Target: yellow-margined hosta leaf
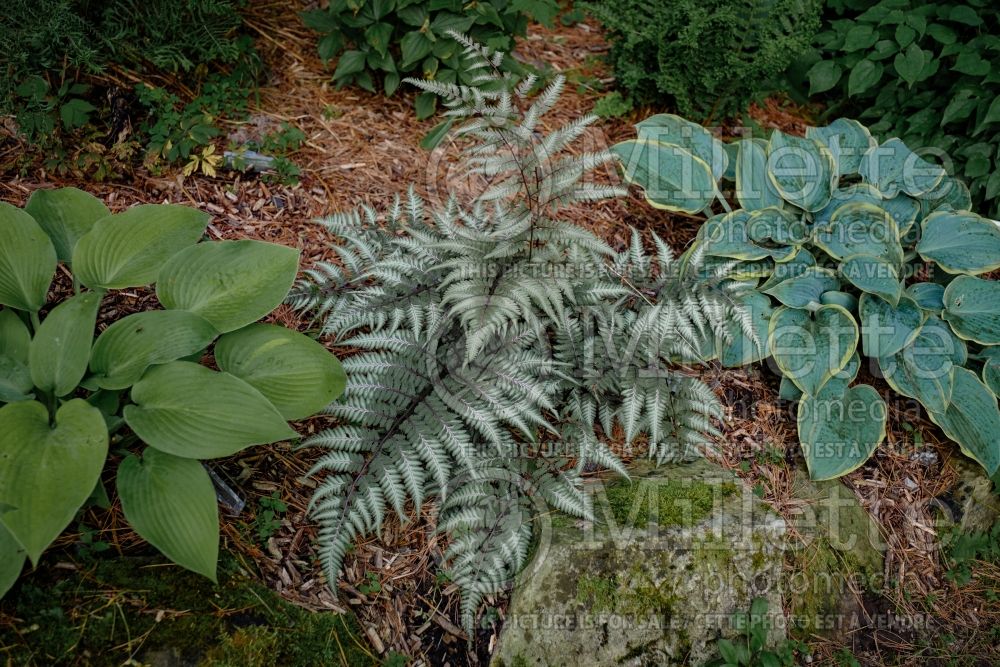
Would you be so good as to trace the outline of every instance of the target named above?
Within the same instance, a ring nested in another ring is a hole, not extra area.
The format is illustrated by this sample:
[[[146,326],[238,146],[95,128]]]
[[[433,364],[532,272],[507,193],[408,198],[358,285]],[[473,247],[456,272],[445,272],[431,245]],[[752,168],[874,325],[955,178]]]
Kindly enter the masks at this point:
[[[829,203],[837,180],[836,164],[833,155],[826,146],[813,139],[796,137],[788,135],[776,130],[772,135],[768,144],[767,155],[767,175],[779,194],[786,202],[810,212],[819,211]]]
[[[717,191],[710,165],[680,145],[647,140],[630,140],[612,146],[611,150],[619,159],[623,167],[625,180],[642,188],[649,203],[654,207],[694,214],[706,209],[713,200]]]
[[[997,405],[997,397],[968,369],[958,367],[954,369],[954,387],[950,404],[945,413],[929,413],[932,420],[942,428],[946,435],[960,445],[963,452],[981,464],[990,476],[996,473],[1000,465],[1000,410]]]
[[[948,273],[978,274],[1000,269],[1000,223],[979,216],[969,212],[939,211],[931,214],[923,220],[921,238],[915,249],[924,260],[934,262]]]
[[[816,397],[805,397],[799,404],[797,421],[799,437],[811,478],[815,480],[831,479],[849,473],[863,464],[885,438],[887,413],[886,405],[875,389],[868,385],[860,385],[834,393],[825,388]]]
[[[983,345],[1000,345],[1000,282],[967,276],[959,276],[948,285],[943,294],[944,309],[942,316],[961,338],[974,341]]]
[[[866,355],[873,357],[887,357],[895,354],[915,339],[924,321],[925,315],[914,301],[908,297],[902,297],[896,306],[865,292],[860,298],[858,308],[861,325],[861,337],[863,350]]]
[[[855,352],[858,340],[858,327],[850,313],[838,305],[824,305],[812,312],[784,307],[778,308],[771,317],[769,336],[770,351],[776,363],[785,375],[807,395],[815,396],[830,379],[848,364]]]

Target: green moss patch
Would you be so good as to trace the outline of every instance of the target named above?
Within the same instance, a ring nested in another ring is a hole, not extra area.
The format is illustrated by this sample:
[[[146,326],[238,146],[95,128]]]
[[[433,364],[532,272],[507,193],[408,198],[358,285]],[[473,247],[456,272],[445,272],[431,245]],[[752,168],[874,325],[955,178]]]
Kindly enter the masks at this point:
[[[608,485],[605,491],[611,512],[619,525],[630,525],[641,528],[653,522],[662,526],[693,525],[710,515],[719,501],[737,492],[737,486],[730,482],[712,484],[698,479],[686,480],[640,480],[634,482],[620,481]]]

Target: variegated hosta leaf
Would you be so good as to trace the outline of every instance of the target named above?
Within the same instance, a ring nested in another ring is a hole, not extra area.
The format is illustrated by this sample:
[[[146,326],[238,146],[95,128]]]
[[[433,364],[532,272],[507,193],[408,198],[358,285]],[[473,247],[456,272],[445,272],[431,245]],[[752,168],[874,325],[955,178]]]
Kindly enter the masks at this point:
[[[986,385],[996,396],[1000,397],[1000,354],[998,356],[988,359],[984,365],[982,372],[983,380]]]
[[[906,294],[916,302],[923,310],[935,313],[939,313],[944,309],[943,297],[945,286],[940,284],[931,282],[922,282],[912,284],[906,288]]]
[[[771,288],[764,291],[788,307],[803,309],[813,304],[819,305],[821,296],[824,292],[837,290],[841,284],[835,272],[829,269],[817,267],[808,267],[799,276],[785,280]]]
[[[826,383],[847,365],[856,350],[859,335],[856,321],[844,308],[834,305],[824,305],[812,312],[784,307],[777,309],[772,316],[769,333],[769,342],[771,354],[781,371],[807,395],[816,396]]]
[[[775,264],[772,272],[770,276],[760,287],[761,290],[767,290],[786,280],[799,276],[808,268],[816,266],[816,260],[810,251],[804,248],[800,248],[794,256],[788,261]]]
[[[862,295],[859,301],[859,313],[861,324],[861,336],[863,351],[869,357],[884,357],[893,355],[914,340],[919,332],[924,320],[924,314],[916,303],[908,297],[902,297],[895,307],[882,299],[866,293]]]
[[[858,173],[862,158],[867,151],[876,146],[877,142],[866,127],[854,119],[838,118],[829,125],[824,127],[807,127],[806,132],[806,137],[820,142],[828,148],[834,157],[840,175],[850,175]]]
[[[930,413],[931,419],[942,428],[946,435],[957,443],[965,454],[980,463],[991,477],[1000,467],[1000,410],[997,405],[997,397],[968,369],[957,367],[954,370],[954,387],[950,404],[945,413]]]
[[[824,292],[820,297],[820,303],[823,305],[838,305],[851,312],[855,312],[858,305],[858,298],[852,294],[842,291],[836,290]]]
[[[972,200],[970,191],[962,180],[946,175],[934,189],[920,196],[921,213],[924,217],[935,211],[941,210],[968,211],[972,209]]]
[[[800,215],[781,208],[770,207],[752,212],[748,224],[748,231],[750,240],[763,247],[774,248],[772,247],[786,248],[790,246],[801,246],[809,237],[809,228]],[[789,258],[794,257],[794,251]]]
[[[655,114],[635,125],[639,140],[647,140],[680,146],[699,158],[710,166],[714,179],[719,180],[725,175],[728,169],[729,158],[723,144],[712,133],[702,126],[673,114]]]
[[[829,385],[814,397],[805,397],[798,405],[798,433],[811,479],[824,480],[838,477],[857,469],[869,458],[876,448],[885,439],[887,412],[886,405],[875,389],[868,385],[860,385],[836,392]]]
[[[738,210],[733,212],[714,216],[708,219],[702,226],[698,234],[699,239],[703,246],[705,254],[717,257],[724,257],[748,261],[760,260],[770,256],[770,251],[754,243],[750,237],[749,226],[752,214],[744,210]]]
[[[938,211],[931,214],[923,220],[921,238],[915,249],[925,261],[934,262],[948,273],[977,274],[988,272],[1000,268],[1000,223],[990,220],[969,212]]]
[[[954,380],[953,370],[961,341],[957,341],[944,322],[932,315],[924,324],[916,338],[911,343],[895,354],[878,360],[881,370],[887,381],[898,393],[919,400],[930,412],[945,412],[951,400]]]
[[[880,207],[865,203],[851,203],[836,209],[827,224],[815,227],[813,241],[835,259],[839,261],[856,254],[862,254],[881,258],[897,265],[902,264],[903,252],[899,239],[898,229],[892,216]]]
[[[865,182],[875,185],[886,197],[894,197],[900,192],[916,197],[933,191],[946,175],[945,170],[939,166],[929,163],[912,151],[899,138],[891,138],[879,146],[871,148],[863,157],[858,170]]]
[[[767,166],[768,176],[777,191],[785,201],[806,211],[814,212],[822,209],[829,203],[837,180],[836,164],[833,155],[827,147],[814,139],[794,137],[775,130],[768,145],[767,158]]]
[[[902,292],[902,286],[895,265],[883,259],[867,255],[853,255],[844,259],[839,268],[840,275],[860,290],[878,296],[894,306],[898,305]]]
[[[614,145],[611,150],[622,163],[625,181],[640,186],[644,191],[647,200],[653,207],[695,214],[706,209],[714,199],[717,189],[709,164],[679,145],[645,140],[631,140]]]
[[[785,203],[775,186],[767,174],[767,142],[761,139],[747,139],[734,142],[737,149],[735,168],[735,195],[743,210],[752,211],[775,207],[784,207]]]
[[[942,316],[961,338],[974,341],[983,345],[1000,345],[1000,281],[982,279],[964,275],[956,278],[946,288],[943,296],[944,310]]]

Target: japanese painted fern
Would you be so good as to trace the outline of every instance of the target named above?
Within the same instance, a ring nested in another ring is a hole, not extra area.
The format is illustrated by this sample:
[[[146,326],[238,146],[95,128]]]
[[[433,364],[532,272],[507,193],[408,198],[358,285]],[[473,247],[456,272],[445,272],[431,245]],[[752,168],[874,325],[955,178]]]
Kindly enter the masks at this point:
[[[369,207],[321,221],[339,243],[333,247],[339,261],[317,265],[292,294],[293,306],[313,314],[326,334],[357,353],[343,361],[349,380],[344,399],[327,409],[343,422],[306,442],[328,450],[312,472],[324,475],[313,501],[322,561],[331,582],[338,577],[347,551],[357,537],[378,531],[390,508],[404,520],[436,498],[438,529],[449,535],[448,565],[463,594],[463,621],[470,628],[482,599],[506,586],[525,563],[539,502],[579,517],[590,517],[591,505],[580,478],[586,467],[603,467],[627,473],[607,444],[618,424],[629,442],[644,432],[649,454],[661,461],[689,458],[711,442],[722,408],[706,385],[671,366],[673,361],[696,360],[706,341],[728,334],[727,322],[747,320],[736,304],[740,286],[724,278],[727,268],[682,272],[669,247],[656,238],[656,257],[648,257],[637,233],[629,247],[618,254],[593,234],[558,217],[563,205],[621,195],[619,188],[584,181],[586,174],[612,160],[610,152],[574,152],[571,148],[594,118],[589,116],[552,131],[541,131],[540,118],[555,105],[564,82],[560,76],[531,100],[532,78],[515,85],[500,69],[502,55],[460,37],[477,83],[467,87],[420,80],[411,83],[442,97],[459,136],[471,140],[465,156],[468,169],[490,184],[474,201],[451,201],[431,208],[411,191],[381,212]],[[702,269],[697,257],[686,257],[685,264]]]

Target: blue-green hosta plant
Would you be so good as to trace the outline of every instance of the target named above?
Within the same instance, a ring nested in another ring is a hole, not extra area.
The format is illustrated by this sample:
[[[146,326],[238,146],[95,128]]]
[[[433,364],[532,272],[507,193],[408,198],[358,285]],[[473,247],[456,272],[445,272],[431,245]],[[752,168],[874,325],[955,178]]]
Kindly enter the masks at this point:
[[[35,191],[23,210],[0,202],[0,595],[17,579],[26,558],[34,564],[91,497],[106,497],[101,477],[110,457],[117,462],[116,484],[124,515],[136,532],[176,563],[215,580],[220,525],[213,483],[199,460],[230,456],[250,446],[297,438],[287,421],[304,418],[323,408],[341,392],[346,381],[338,360],[313,339],[282,327],[257,322],[282,302],[297,276],[297,250],[256,240],[200,242],[210,216],[190,208],[172,205],[141,205],[113,215],[99,199],[74,188]],[[119,317],[116,292],[154,284],[160,307]],[[71,295],[50,301],[50,286],[59,266],[74,279]],[[199,362],[213,343],[215,370]],[[96,334],[99,321],[109,324]]]
[[[968,188],[894,139],[878,144],[863,125],[845,118],[797,137],[775,131],[768,141],[747,138],[725,146],[705,129],[672,115],[658,115],[638,124],[638,138],[615,146],[627,180],[641,186],[652,205],[677,211],[709,213],[691,251],[717,262],[739,262],[732,274],[755,289],[744,297],[763,345],[758,348],[739,338],[714,350],[724,366],[737,366],[770,358],[782,374],[781,396],[798,401],[798,432],[810,473],[816,480],[841,476],[863,464],[885,437],[887,405],[871,385],[855,382],[865,357],[873,374],[881,374],[896,392],[919,401],[942,430],[992,475],[1000,466],[1000,283],[980,276],[1000,268],[1000,223],[972,213]],[[720,182],[727,182],[741,208],[734,210],[722,196]],[[713,205],[724,210],[712,216]]]
[[[293,304],[318,318],[325,334],[359,353],[343,361],[350,377],[343,400],[328,409],[344,423],[307,441],[328,450],[314,471],[325,476],[313,500],[321,557],[330,582],[339,576],[345,554],[358,537],[379,531],[388,513],[407,519],[432,499],[439,506],[436,527],[449,538],[445,566],[462,591],[463,619],[470,632],[481,600],[507,585],[525,563],[536,517],[552,507],[582,518],[592,516],[581,475],[589,467],[626,471],[606,442],[618,427],[630,443],[645,433],[650,456],[662,461],[689,457],[711,442],[722,409],[710,388],[671,364],[673,358],[695,359],[705,339],[754,333],[737,300],[745,286],[737,281],[680,279],[678,260],[658,238],[656,256],[648,256],[638,235],[617,253],[597,236],[560,216],[563,205],[619,195],[620,189],[585,181],[590,171],[614,159],[608,151],[573,151],[592,116],[544,131],[541,117],[556,104],[564,82],[560,76],[535,99],[529,97],[533,79],[515,86],[502,67],[502,55],[456,35],[466,50],[469,86],[415,81],[423,89],[440,96],[467,147],[465,167],[490,185],[477,198],[430,203],[412,194],[381,212],[368,208],[322,221],[339,243],[333,247],[340,261],[316,267],[294,293]],[[704,272],[725,274],[726,263]]]

